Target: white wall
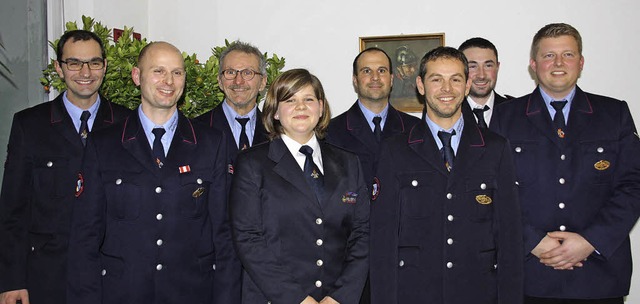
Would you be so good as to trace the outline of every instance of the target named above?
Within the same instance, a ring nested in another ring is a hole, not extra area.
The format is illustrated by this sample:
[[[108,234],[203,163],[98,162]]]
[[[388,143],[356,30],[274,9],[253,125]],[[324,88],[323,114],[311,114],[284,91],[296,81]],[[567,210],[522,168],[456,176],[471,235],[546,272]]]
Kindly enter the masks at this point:
[[[351,84],[351,64],[359,49],[359,36],[369,36],[432,33],[445,32],[445,44],[455,47],[468,38],[479,35],[490,40],[498,47],[501,64],[497,92],[517,96],[531,92],[535,85],[528,73],[528,57],[531,40],[535,32],[547,23],[564,22],[574,25],[583,35],[585,66],[579,85],[589,92],[607,95],[629,101],[633,115],[640,124],[640,105],[634,98],[635,73],[640,69],[636,54],[640,48],[640,19],[636,18],[640,10],[640,2],[629,0],[596,1],[592,0],[548,0],[526,1],[499,0],[477,1],[473,0],[447,1],[382,1],[378,0],[360,1],[331,0],[317,1],[283,0],[276,1],[148,0],[85,1],[67,0],[65,8],[67,18],[71,18],[71,13],[91,15],[111,26],[131,25],[151,40],[165,40],[173,43],[184,51],[198,54],[200,58],[209,58],[211,47],[224,44],[224,39],[250,41],[264,52],[275,53],[286,58],[287,68],[302,67],[310,69],[323,82],[334,115],[344,112],[356,99]],[[631,293],[626,303],[640,303],[640,266],[635,266]],[[636,265],[640,265],[640,233],[637,228],[632,234]]]
[[[105,1],[83,0],[47,0],[55,3],[59,2],[63,3],[64,22],[74,21],[77,22],[79,28],[82,28],[82,20],[81,16],[85,15],[93,18],[107,27],[123,29],[124,26],[133,27],[135,32],[140,32],[143,36],[148,38],[149,13],[147,0],[113,0]]]

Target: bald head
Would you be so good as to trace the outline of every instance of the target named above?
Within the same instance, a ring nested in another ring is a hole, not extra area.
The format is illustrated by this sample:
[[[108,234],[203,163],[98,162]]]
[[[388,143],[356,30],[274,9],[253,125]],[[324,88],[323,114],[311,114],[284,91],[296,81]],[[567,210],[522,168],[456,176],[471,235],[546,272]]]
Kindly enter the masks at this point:
[[[132,78],[135,84],[140,87],[141,95],[141,104],[143,112],[156,124],[162,124],[174,113],[177,103],[181,96],[185,86],[186,77],[186,73],[184,65],[184,60],[179,50],[174,46],[165,42],[154,42],[144,47],[139,56],[138,66],[133,68],[132,73]]]
[[[144,65],[150,55],[149,53],[161,52],[166,54],[167,53],[174,53],[182,59],[184,67],[184,61],[181,54],[180,50],[173,45],[167,42],[161,41],[156,42],[152,42],[146,45],[141,51],[138,57],[138,66]]]

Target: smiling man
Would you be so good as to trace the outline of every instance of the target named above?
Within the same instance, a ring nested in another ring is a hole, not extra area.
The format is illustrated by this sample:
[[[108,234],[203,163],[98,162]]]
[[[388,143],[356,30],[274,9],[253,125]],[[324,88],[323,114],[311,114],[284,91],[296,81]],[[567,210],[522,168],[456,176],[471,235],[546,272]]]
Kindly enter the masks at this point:
[[[133,68],[132,77],[135,84],[140,86],[141,103],[136,112],[125,121],[92,135],[88,143],[82,170],[78,175],[69,242],[68,304],[105,303],[189,303],[228,304],[239,303],[241,270],[232,244],[226,204],[226,154],[223,134],[211,130],[202,125],[193,123],[177,110],[177,103],[183,93],[186,77],[183,58],[179,50],[167,42],[154,42],[144,47],[139,56],[138,66]]]
[[[68,88],[54,100],[38,105],[15,114],[9,140],[8,151],[0,200],[0,304],[29,303],[43,303],[66,304],[66,265],[71,205],[74,200],[74,186],[83,156],[84,146],[89,133],[109,126],[125,118],[131,112],[127,109],[111,103],[98,93],[103,80],[107,66],[103,42],[93,33],[81,29],[65,33],[59,40],[56,51],[57,59],[54,64],[57,72]]]
[[[532,41],[530,57],[530,67],[537,77],[538,87],[530,94],[498,106],[495,113],[497,118],[490,127],[509,139],[515,156],[519,194],[524,216],[525,268],[525,304],[588,304],[622,304],[629,291],[632,266],[629,233],[637,220],[640,201],[640,156],[640,143],[633,120],[626,102],[585,92],[577,85],[585,60],[582,54],[582,40],[579,32],[570,25],[562,23],[547,24],[537,32]]]
[[[261,113],[257,106],[257,101],[259,93],[264,90],[267,82],[266,60],[258,48],[248,43],[240,41],[233,41],[220,55],[218,81],[220,88],[225,94],[225,100],[214,109],[196,118],[196,120],[204,123],[214,129],[229,135],[227,139],[227,148],[231,157],[231,164],[235,159],[237,152],[267,140],[267,134],[263,126]]]
[[[494,107],[502,103],[508,99],[496,93],[495,88],[497,81],[500,64],[498,60],[498,53],[494,44],[484,38],[476,37],[467,40],[460,45],[458,49],[463,52],[468,61],[469,73],[469,78],[471,82],[471,86],[469,94],[466,99],[474,115],[479,126],[486,129],[490,124]]]
[[[358,54],[353,61],[352,83],[358,99],[349,110],[332,119],[329,125],[326,138],[328,142],[357,154],[363,169],[364,177],[368,185],[376,184],[374,177],[377,166],[381,142],[385,139],[397,134],[406,132],[415,124],[421,121],[417,118],[397,110],[390,104],[389,100],[393,82],[393,74],[390,57],[381,49],[373,47],[366,49]],[[370,303],[370,297],[368,282],[364,289],[360,304]],[[373,197],[377,190],[373,189]],[[372,186],[377,189],[377,185]]]
[[[421,122],[418,118],[396,110],[389,102],[390,93],[392,89],[393,71],[391,67],[391,58],[380,48],[368,48],[357,55],[353,62],[352,83],[358,98],[350,109],[333,119],[330,124],[327,135],[327,141],[357,154],[362,165],[366,181],[370,184],[373,180],[380,148],[380,142],[384,139],[400,133],[406,132],[415,124]]]
[[[370,270],[371,302],[375,304],[400,304],[419,303],[442,304],[516,304],[522,302],[522,254],[521,217],[514,181],[514,169],[507,141],[490,130],[478,128],[469,112],[465,115],[460,108],[470,88],[466,58],[460,51],[449,47],[439,47],[429,52],[422,58],[416,83],[419,93],[425,97],[427,108],[425,122],[415,125],[409,132],[392,137],[383,144],[377,174],[380,186],[379,195],[371,205],[370,228]]]

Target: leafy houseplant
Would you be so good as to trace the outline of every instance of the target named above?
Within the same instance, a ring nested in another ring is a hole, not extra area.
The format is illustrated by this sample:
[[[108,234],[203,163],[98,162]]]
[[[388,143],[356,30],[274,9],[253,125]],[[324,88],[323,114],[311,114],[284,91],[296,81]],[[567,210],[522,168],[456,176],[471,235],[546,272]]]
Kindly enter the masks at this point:
[[[133,29],[126,27],[117,42],[112,41],[111,30],[88,16],[82,16],[83,29],[93,32],[102,39],[105,46],[107,61],[107,69],[101,89],[101,94],[114,103],[120,104],[132,109],[138,106],[140,102],[140,91],[131,78],[131,70],[137,63],[137,57],[143,47],[148,44],[147,39],[138,40],[132,38]],[[218,61],[220,53],[228,47],[230,43],[225,39],[225,46],[213,47],[211,56],[203,64],[198,60],[196,54],[189,55],[183,52],[187,77],[185,90],[179,105],[181,111],[188,117],[195,117],[210,110],[223,101],[224,95],[218,84],[217,78],[219,66]],[[43,77],[39,79],[47,93],[52,87],[61,92],[66,89],[65,82],[58,76],[54,65],[55,59],[52,59],[47,68],[43,72]],[[285,59],[274,54],[269,58],[266,52],[264,55],[267,62],[267,88],[281,72],[285,64]],[[65,25],[67,31],[78,29],[76,22],[69,22]],[[56,48],[58,40],[49,43],[52,48]]]

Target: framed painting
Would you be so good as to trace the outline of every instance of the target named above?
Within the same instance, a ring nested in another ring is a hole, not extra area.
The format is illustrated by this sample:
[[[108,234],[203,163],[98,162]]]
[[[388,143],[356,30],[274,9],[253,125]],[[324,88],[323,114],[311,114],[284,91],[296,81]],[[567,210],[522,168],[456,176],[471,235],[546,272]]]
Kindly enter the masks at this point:
[[[429,51],[440,46],[444,46],[445,33],[436,33],[434,34],[402,35],[390,36],[382,36],[360,37],[360,52],[371,47],[376,47],[382,49],[388,54],[392,61],[393,81],[390,102],[396,109],[406,112],[422,112],[423,104],[422,99],[416,89],[416,77],[418,74],[419,64],[423,56]]]

